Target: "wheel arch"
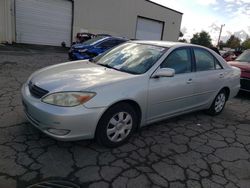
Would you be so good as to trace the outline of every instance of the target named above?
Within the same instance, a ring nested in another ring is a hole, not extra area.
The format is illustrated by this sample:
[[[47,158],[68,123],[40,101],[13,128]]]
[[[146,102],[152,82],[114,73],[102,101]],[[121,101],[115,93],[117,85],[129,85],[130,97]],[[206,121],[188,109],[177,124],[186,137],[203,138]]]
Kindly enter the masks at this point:
[[[105,113],[111,108],[116,105],[123,104],[121,103],[126,103],[132,106],[136,113],[138,117],[138,121],[136,129],[138,129],[140,127],[142,116],[142,111],[140,106],[135,100],[129,99],[125,99],[123,100],[117,101],[112,104],[103,112],[98,121],[97,125],[98,125],[102,118]],[[96,133],[96,130],[95,131]]]
[[[105,115],[108,111],[109,110],[113,107],[116,107],[114,106],[119,105],[126,104],[130,106],[135,110],[136,116],[138,116],[138,122],[136,127],[135,128],[136,131],[140,126],[142,114],[141,109],[139,105],[136,101],[129,99],[125,99],[127,100],[122,100],[115,102],[108,107],[102,114],[99,119],[97,125],[95,129],[94,137],[97,141],[98,142],[102,144],[103,144],[103,140],[100,138],[100,134],[98,137],[98,133],[100,133],[100,129],[98,129],[98,126],[102,126],[103,125],[99,123],[101,122],[104,117],[105,120]],[[114,146],[109,146],[112,147]]]
[[[223,87],[220,91],[220,93],[223,89],[226,93],[226,100],[228,100],[230,96],[230,88],[226,86],[227,87]]]

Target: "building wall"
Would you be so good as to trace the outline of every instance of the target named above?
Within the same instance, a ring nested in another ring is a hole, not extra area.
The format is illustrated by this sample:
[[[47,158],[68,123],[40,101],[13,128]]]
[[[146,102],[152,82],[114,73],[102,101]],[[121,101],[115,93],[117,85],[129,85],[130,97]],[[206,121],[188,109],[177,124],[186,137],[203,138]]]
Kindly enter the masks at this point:
[[[1,0],[3,1],[0,1],[0,42],[3,42],[5,37],[5,28],[4,30],[5,24],[5,1]]]
[[[13,26],[12,5],[12,1],[10,0],[0,0],[0,42],[4,42],[12,43],[13,39]]]
[[[119,36],[123,36],[129,38],[135,38],[137,20],[137,16],[147,17],[153,19],[165,22],[165,24],[163,36],[163,40],[177,41],[179,34],[182,16],[181,14],[165,8],[159,6],[149,2],[145,0],[107,0],[103,1],[97,0],[74,0],[74,15],[73,32],[73,36],[75,36],[77,32],[83,31],[87,31],[93,33],[105,33]]]
[[[86,31],[93,33],[104,33],[111,34],[117,36],[123,36],[129,38],[135,38],[136,32],[137,16],[147,17],[153,19],[165,22],[165,24],[163,36],[163,40],[177,41],[179,34],[182,16],[180,13],[159,6],[149,2],[145,0],[107,0],[103,1],[97,0],[73,0],[73,7],[74,11],[72,28],[73,30],[73,41],[77,32]],[[16,33],[15,28],[15,0],[0,0],[0,42],[6,42],[10,43],[15,42],[16,38],[15,33]]]

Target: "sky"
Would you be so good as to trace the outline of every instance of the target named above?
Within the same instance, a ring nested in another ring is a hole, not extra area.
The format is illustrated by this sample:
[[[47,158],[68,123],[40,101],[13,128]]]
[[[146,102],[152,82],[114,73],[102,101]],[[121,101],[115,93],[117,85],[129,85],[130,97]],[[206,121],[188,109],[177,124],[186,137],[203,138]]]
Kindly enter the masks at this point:
[[[213,44],[217,44],[220,29],[221,25],[225,24],[222,31],[222,35],[221,40],[226,41],[230,36],[230,35],[234,34],[242,40],[244,40],[248,34],[250,37],[250,0],[151,0],[157,3],[176,10],[183,13],[181,28],[181,30],[184,34],[184,38],[188,39],[192,38],[193,34],[199,32],[203,30],[209,32],[212,38]]]

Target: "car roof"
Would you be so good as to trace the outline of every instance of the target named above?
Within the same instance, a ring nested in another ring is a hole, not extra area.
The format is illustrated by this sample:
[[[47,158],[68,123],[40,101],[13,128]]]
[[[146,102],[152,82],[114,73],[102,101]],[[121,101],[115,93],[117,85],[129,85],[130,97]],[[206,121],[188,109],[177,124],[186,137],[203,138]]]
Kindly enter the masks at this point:
[[[198,46],[196,45],[186,43],[178,42],[162,41],[145,40],[134,40],[133,42],[141,44],[146,44],[159,46],[164,47],[171,48],[169,47],[180,46]]]
[[[103,41],[107,39],[117,39],[127,41],[128,39],[120,37],[108,36],[96,36],[101,38],[97,41]]]
[[[127,40],[122,38],[110,36],[97,36],[101,38],[99,39],[93,43],[89,45],[96,45],[98,43],[104,42],[108,39],[112,39],[110,40],[117,39],[126,41]]]
[[[200,45],[186,43],[178,42],[162,41],[158,41],[142,40],[134,40],[130,42],[141,44],[145,44],[158,46],[166,48],[189,47],[196,47],[205,49],[209,51],[215,56],[222,61],[222,60],[224,61],[222,57],[217,53],[211,49],[208,48]],[[220,62],[223,63],[223,67],[229,66],[226,64],[228,63]]]
[[[117,39],[127,41],[129,40],[126,38],[120,37],[108,36],[105,38],[113,39]]]

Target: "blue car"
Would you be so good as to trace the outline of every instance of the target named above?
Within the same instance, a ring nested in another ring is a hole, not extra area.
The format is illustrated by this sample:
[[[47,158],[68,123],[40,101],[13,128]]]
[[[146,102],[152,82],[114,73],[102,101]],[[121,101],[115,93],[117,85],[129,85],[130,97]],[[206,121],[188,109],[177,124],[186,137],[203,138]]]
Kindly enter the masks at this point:
[[[106,51],[118,45],[127,41],[126,39],[122,38],[115,37],[109,36],[98,36],[92,39],[91,39],[79,44],[76,44],[72,45],[70,50],[69,51],[69,59],[72,60],[79,60],[90,59],[105,52]]]

